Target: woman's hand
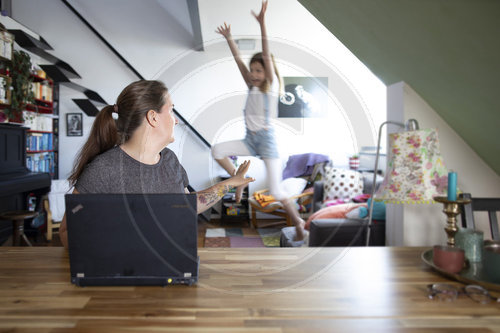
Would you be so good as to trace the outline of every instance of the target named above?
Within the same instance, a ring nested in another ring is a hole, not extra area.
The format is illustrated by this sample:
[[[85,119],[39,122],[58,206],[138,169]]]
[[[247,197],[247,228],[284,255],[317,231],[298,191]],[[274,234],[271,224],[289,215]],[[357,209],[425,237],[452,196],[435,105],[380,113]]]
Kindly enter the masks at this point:
[[[219,26],[216,30],[216,32],[222,35],[227,39],[229,39],[231,36],[231,30],[230,32],[231,26],[229,25],[226,24],[228,23],[224,22],[224,25]]]
[[[251,177],[245,177],[245,176],[248,171],[250,165],[250,161],[247,160],[242,163],[239,167],[235,174],[231,179],[232,181],[232,185],[236,187],[248,184],[249,183],[255,181],[255,179]]]
[[[201,213],[211,207],[222,198],[226,194],[233,189],[236,188],[236,192],[239,193],[240,198],[241,198],[242,189],[249,183],[255,181],[255,179],[250,177],[246,178],[245,179],[245,175],[249,168],[250,162],[246,161],[240,165],[234,176],[210,187],[210,188],[197,192],[197,212]],[[238,203],[239,199],[235,198]]]
[[[267,9],[268,1],[266,0],[262,2],[262,5],[260,13],[257,15],[252,9],[252,13],[253,15],[261,25],[264,24],[265,13]]]

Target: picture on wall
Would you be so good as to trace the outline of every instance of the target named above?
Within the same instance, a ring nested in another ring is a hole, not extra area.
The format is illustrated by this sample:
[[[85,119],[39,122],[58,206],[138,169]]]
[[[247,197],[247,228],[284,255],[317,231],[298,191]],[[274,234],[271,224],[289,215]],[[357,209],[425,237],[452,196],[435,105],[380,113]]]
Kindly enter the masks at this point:
[[[324,117],[327,111],[328,95],[328,77],[283,77],[283,81],[285,93],[280,99],[278,107],[278,117],[283,118],[296,118],[319,117]]]
[[[83,126],[82,121],[83,121],[82,117],[82,113],[67,113],[66,116],[66,120],[67,136],[83,136]]]

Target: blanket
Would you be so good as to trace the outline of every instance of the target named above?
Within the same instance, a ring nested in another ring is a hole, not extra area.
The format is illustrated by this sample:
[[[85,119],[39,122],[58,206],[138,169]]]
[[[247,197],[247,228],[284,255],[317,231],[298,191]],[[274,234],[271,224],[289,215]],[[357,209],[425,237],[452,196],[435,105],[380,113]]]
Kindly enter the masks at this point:
[[[325,155],[312,153],[303,154],[295,155],[290,156],[285,167],[283,171],[282,178],[285,179],[293,177],[297,177],[311,175],[315,164],[329,161],[329,157]]]
[[[259,193],[254,193],[254,197],[255,199],[262,207],[266,207],[273,202],[277,201],[276,200],[272,195],[266,195]]]

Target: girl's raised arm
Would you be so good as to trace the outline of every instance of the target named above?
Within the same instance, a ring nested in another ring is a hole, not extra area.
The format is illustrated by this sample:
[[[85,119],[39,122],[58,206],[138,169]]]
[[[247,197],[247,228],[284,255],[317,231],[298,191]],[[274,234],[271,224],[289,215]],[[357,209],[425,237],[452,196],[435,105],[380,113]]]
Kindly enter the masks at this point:
[[[270,83],[273,81],[274,73],[274,68],[269,49],[266,26],[265,25],[265,13],[267,9],[268,1],[266,0],[262,2],[261,12],[257,15],[253,10],[252,13],[255,18],[256,18],[259,23],[261,28],[262,50],[262,54],[264,63],[266,70],[266,78]]]
[[[224,23],[224,25],[219,26],[216,31],[218,33],[224,36],[228,44],[233,56],[242,75],[248,87],[251,87],[251,82],[250,73],[248,69],[242,60],[240,55],[239,50],[235,42],[232,37],[230,30],[231,26]]]

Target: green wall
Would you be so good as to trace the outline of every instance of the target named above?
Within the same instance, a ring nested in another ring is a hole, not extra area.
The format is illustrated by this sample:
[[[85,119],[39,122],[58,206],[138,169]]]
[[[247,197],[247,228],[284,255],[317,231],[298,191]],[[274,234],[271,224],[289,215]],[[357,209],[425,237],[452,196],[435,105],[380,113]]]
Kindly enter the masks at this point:
[[[436,111],[476,152],[496,173],[500,174],[500,1],[494,0],[298,0],[321,22],[377,76],[387,85],[404,81],[426,100]]]

